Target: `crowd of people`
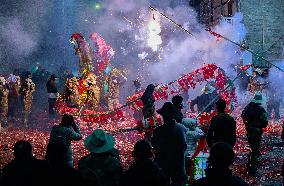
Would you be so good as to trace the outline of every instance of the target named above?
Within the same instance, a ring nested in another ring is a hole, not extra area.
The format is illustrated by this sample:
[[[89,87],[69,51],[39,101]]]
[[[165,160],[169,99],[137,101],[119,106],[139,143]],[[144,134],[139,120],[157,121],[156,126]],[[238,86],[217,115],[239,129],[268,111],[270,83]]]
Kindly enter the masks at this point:
[[[7,77],[6,78],[2,76],[0,78],[0,129],[8,127],[9,123],[22,123],[24,127],[28,127],[28,123],[30,114],[32,109],[33,99],[33,94],[35,91],[35,85],[31,77],[31,73],[27,72],[20,76],[15,72]]]
[[[8,164],[1,170],[0,185],[36,185],[41,184],[64,185],[131,186],[138,185],[161,185],[182,186],[188,182],[188,169],[186,156],[193,155],[198,141],[202,138],[206,141],[210,151],[206,169],[206,177],[195,181],[191,185],[247,185],[247,183],[232,174],[230,167],[234,161],[234,153],[233,149],[237,140],[235,119],[229,114],[225,112],[226,108],[226,101],[219,98],[215,88],[208,83],[202,90],[202,94],[191,101],[188,107],[194,112],[196,104],[198,112],[205,112],[210,113],[213,109],[218,113],[211,120],[207,128],[201,128],[195,119],[186,118],[182,111],[184,104],[189,102],[179,95],[173,97],[171,102],[165,102],[161,109],[155,110],[155,100],[153,96],[155,85],[149,84],[141,98],[143,105],[142,112],[134,111],[135,120],[147,119],[158,114],[162,117],[163,124],[145,132],[145,138],[135,143],[133,154],[134,161],[127,170],[123,170],[119,156],[119,152],[115,147],[115,138],[101,129],[96,129],[84,140],[84,146],[90,153],[86,156],[81,158],[78,163],[78,169],[74,168],[72,148],[71,142],[82,140],[82,136],[79,125],[75,122],[73,116],[66,114],[62,116],[61,123],[52,127],[49,142],[46,149],[45,160],[38,160],[33,155],[31,142],[25,141],[18,141],[14,146],[14,160]],[[31,73],[27,73],[20,77],[15,73],[5,78],[0,76],[0,127],[7,127],[9,122],[15,123],[21,121],[27,128],[33,101],[33,95],[36,86],[32,79]],[[263,107],[263,97],[261,93],[256,93],[251,101],[244,109],[241,115],[247,134],[247,139],[251,149],[246,166],[248,174],[255,176],[260,176],[258,170],[263,129],[267,127],[272,110],[274,110],[276,119],[280,119],[278,96],[274,94],[269,97],[267,108],[268,112]],[[48,94],[49,112],[49,117],[53,119],[56,115],[55,104],[59,94],[56,74],[52,74],[45,85]],[[141,84],[137,81],[133,81],[137,92],[141,91]],[[284,129],[281,137],[284,141]],[[68,78],[74,77],[69,74]]]
[[[123,170],[119,156],[119,152],[115,147],[115,138],[101,129],[96,129],[88,136],[84,140],[84,146],[90,153],[82,158],[78,161],[78,169],[74,169],[72,147],[72,141],[78,141],[82,139],[79,125],[75,122],[73,116],[66,114],[62,117],[61,123],[52,127],[49,142],[47,146],[45,160],[38,160],[33,155],[31,143],[27,141],[18,141],[14,146],[14,160],[8,164],[1,170],[0,185],[6,186],[15,185],[37,185],[41,184],[56,185],[87,185],[110,186],[142,186],[161,185],[181,186],[186,184],[188,180],[185,161],[185,157],[188,147],[194,144],[188,144],[187,135],[192,131],[196,131],[196,126],[192,130],[192,126],[195,121],[184,117],[181,112],[183,100],[181,96],[175,96],[171,102],[166,102],[157,112],[163,117],[163,125],[156,127],[152,132],[151,136],[136,142],[132,155],[134,159],[133,162],[127,170]],[[225,112],[226,107],[226,103],[223,99],[219,99],[214,106],[218,114],[212,118],[209,128],[206,132],[201,132],[200,136],[205,137],[210,151],[206,169],[206,177],[200,179],[193,182],[192,185],[197,186],[214,185],[227,186],[248,185],[245,181],[238,177],[233,175],[230,167],[234,161],[234,153],[233,149],[236,142],[236,122],[234,118]],[[253,99],[247,106],[242,113],[242,117],[247,131],[247,137],[251,150],[248,160],[247,167],[248,173],[253,176],[257,176],[258,160],[260,156],[260,145],[262,135],[262,131],[268,124],[268,120],[267,113],[261,105],[263,100],[261,94],[256,94]],[[152,113],[153,103],[146,106],[149,112],[146,114]],[[148,97],[151,101],[151,92]],[[145,107],[144,113],[147,112]]]

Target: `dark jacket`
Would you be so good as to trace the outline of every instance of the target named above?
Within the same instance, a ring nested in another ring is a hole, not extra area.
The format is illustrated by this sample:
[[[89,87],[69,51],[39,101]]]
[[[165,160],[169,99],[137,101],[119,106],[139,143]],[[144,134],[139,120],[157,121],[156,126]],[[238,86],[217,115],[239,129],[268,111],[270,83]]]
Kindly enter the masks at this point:
[[[190,106],[191,110],[195,110],[193,109],[196,104],[197,106],[198,112],[202,112],[204,109],[206,110],[204,112],[209,112],[214,109],[215,102],[211,104],[211,105],[206,108],[206,109],[205,108],[217,95],[217,93],[216,92],[212,92],[214,93],[203,94],[197,97],[193,100],[191,101]],[[216,101],[218,100],[217,98]]]
[[[229,144],[233,147],[234,147],[236,140],[236,123],[235,119],[228,114],[224,113],[219,113],[211,119],[211,123],[209,127],[209,129],[206,136],[206,140],[209,147],[211,147],[214,143],[219,142],[225,142]]]
[[[46,183],[49,183],[50,186],[74,186],[83,185],[85,186],[86,184],[82,179],[79,173],[79,171],[67,165],[59,165],[57,166],[51,166],[50,171],[49,181]],[[44,185],[44,183],[41,184]]]
[[[49,140],[50,142],[55,141],[60,141],[64,143],[68,149],[68,162],[72,161],[72,154],[71,141],[78,141],[82,139],[82,135],[79,128],[76,124],[73,124],[71,128],[64,127],[60,125],[56,125],[52,127]]]
[[[155,129],[153,133],[152,144],[155,150],[155,159],[159,167],[161,167],[165,172],[166,176],[179,176],[185,174],[184,154],[187,147],[185,135],[186,131],[185,127],[179,124],[174,121],[169,122],[165,122],[165,124]]]
[[[3,186],[33,186],[40,185],[49,179],[48,176],[49,171],[49,167],[47,161],[41,160],[39,160],[33,157],[22,160],[19,160],[15,159],[9,163],[3,168],[2,173],[0,180],[0,185]]]
[[[55,81],[50,79],[49,79],[46,85],[47,91],[49,93],[58,93],[57,87]]]
[[[117,156],[117,155],[112,152],[106,152],[104,153],[97,154],[91,153],[84,157],[82,157],[78,163],[78,168],[81,175],[84,180],[87,184],[87,185],[102,186],[115,186],[119,184],[119,180],[122,172],[122,168],[119,160]]]
[[[124,174],[120,185],[123,186],[163,186],[167,185],[166,178],[163,171],[151,160],[149,159],[145,159],[147,160],[143,160],[133,163],[130,167]]]
[[[191,185],[194,186],[248,186],[248,184],[240,178],[232,175],[232,174],[231,170],[227,169],[228,170],[222,170],[211,168],[213,169],[207,170],[205,179],[204,177],[196,181]]]
[[[252,102],[248,104],[243,111],[241,116],[247,129],[252,128],[257,128],[261,130],[262,132],[262,128],[268,127],[267,126],[268,124],[267,113],[263,107],[260,105]]]
[[[183,118],[184,118],[183,113],[182,114],[181,109],[177,108],[179,107],[174,106],[174,118],[176,122],[181,123]]]

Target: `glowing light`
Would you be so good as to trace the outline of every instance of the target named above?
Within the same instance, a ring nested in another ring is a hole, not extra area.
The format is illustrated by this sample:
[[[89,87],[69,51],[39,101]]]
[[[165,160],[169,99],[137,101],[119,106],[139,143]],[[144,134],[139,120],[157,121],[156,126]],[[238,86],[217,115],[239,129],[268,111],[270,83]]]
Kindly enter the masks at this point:
[[[153,12],[147,26],[148,32],[147,44],[153,51],[157,51],[159,46],[160,45],[162,44],[162,40],[160,35],[161,31],[160,18],[158,14]]]
[[[101,9],[101,4],[99,3],[95,3],[94,8],[97,10]]]

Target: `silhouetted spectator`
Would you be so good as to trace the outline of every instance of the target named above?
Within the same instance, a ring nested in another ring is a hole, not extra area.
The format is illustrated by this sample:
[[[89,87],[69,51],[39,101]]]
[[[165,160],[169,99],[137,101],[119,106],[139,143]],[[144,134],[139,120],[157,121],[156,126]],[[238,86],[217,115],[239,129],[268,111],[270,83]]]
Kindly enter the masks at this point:
[[[115,141],[113,137],[100,129],[96,129],[93,133],[86,138],[84,143],[85,147],[89,150],[90,154],[84,157],[82,157],[78,164],[78,167],[81,175],[88,185],[110,186],[114,186],[118,185],[122,170],[118,155],[118,150],[114,149]]]
[[[14,146],[14,157],[16,158],[6,165],[2,171],[2,177],[1,175],[0,185],[3,186],[31,186],[40,185],[45,182],[48,176],[48,165],[46,161],[36,159],[32,154],[32,148],[31,144],[27,141],[25,141],[21,140],[21,141],[16,142]]]
[[[123,177],[122,181],[120,185],[123,186],[163,186],[167,185],[167,181],[165,176],[164,173],[161,168],[158,167],[156,163],[154,163],[152,159],[153,157],[151,146],[146,140],[140,140],[135,144],[133,154],[135,161],[125,173]]]
[[[143,113],[144,119],[146,119],[153,116],[155,112],[155,104],[154,106],[155,100],[153,94],[154,93],[155,85],[151,84],[149,85],[148,85],[146,89],[141,98],[142,104],[143,102],[143,107],[142,111]]]
[[[50,167],[50,172],[48,180],[49,185],[56,186],[72,186],[85,185],[82,180],[78,171],[78,170],[75,169],[66,164],[66,161],[68,161],[68,149],[64,143],[60,141],[53,141],[48,144],[46,154],[47,158],[48,156],[48,160]]]
[[[267,113],[263,107],[261,106],[263,101],[262,95],[260,93],[256,93],[253,99],[244,109],[241,115],[246,129],[248,142],[250,147],[251,151],[248,158],[247,169],[249,173],[249,174],[254,175],[257,173],[257,169],[259,162],[259,158],[261,154],[260,149],[261,141],[263,132],[263,128],[265,128],[268,126],[268,122]]]
[[[229,144],[221,142],[218,142],[211,147],[210,151],[210,155],[208,159],[208,165],[205,171],[206,171],[206,177],[200,179],[193,183],[193,186],[247,186],[249,185],[240,178],[232,175],[232,172],[229,167],[233,164],[234,160],[234,152],[232,148]]]
[[[55,83],[57,77],[56,76],[55,74],[52,74],[46,85],[48,95],[49,111],[49,116],[50,118],[54,118],[55,116],[55,106],[56,100],[58,96],[58,91],[57,87],[56,82]]]
[[[164,125],[160,126],[154,130],[152,141],[152,145],[155,150],[155,159],[159,167],[163,169],[167,178],[171,181],[171,185],[176,185],[180,186],[184,185],[185,179],[185,151],[187,147],[185,136],[186,130],[184,126],[178,123],[174,119],[174,113],[173,115],[174,108],[172,103],[166,102],[161,109],[157,111],[163,117],[164,121]]]
[[[219,142],[225,142],[231,145],[233,149],[236,141],[236,123],[235,119],[225,112],[226,107],[226,103],[224,99],[219,99],[216,103],[217,115],[215,116],[211,119],[211,123],[208,130],[206,138],[208,146],[211,147],[214,143]]]
[[[62,120],[60,124],[52,127],[50,137],[49,142],[58,141],[59,141],[63,142],[66,146],[68,150],[68,156],[67,161],[66,163],[71,167],[73,167],[73,161],[72,154],[71,141],[78,141],[82,139],[82,135],[80,131],[79,127],[75,122],[73,116],[66,114],[64,114],[62,118]],[[47,159],[49,158],[47,157],[46,157]]]
[[[191,101],[190,106],[191,111],[194,112],[194,106],[197,105],[197,111],[200,112],[211,112],[213,110],[215,102],[214,104],[214,102],[209,105],[210,102],[218,95],[214,87],[209,84],[208,84],[202,89],[202,93],[201,95],[196,97],[195,99]]]
[[[179,96],[181,95],[177,95],[172,98],[172,103],[174,107],[174,118],[176,122],[181,123],[183,118],[184,118],[182,111],[183,107],[183,97]]]

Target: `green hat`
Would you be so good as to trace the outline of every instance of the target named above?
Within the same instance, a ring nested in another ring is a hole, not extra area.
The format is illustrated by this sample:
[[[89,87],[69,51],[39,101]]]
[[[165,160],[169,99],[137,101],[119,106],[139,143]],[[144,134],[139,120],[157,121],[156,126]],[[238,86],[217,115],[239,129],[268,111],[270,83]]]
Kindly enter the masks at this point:
[[[257,92],[251,102],[261,104],[263,103],[263,99],[262,94],[258,92],[258,94]]]
[[[115,142],[114,138],[110,135],[106,133],[101,129],[95,129],[93,133],[86,138],[84,142],[84,145],[90,152],[95,153],[101,153],[106,152],[110,150],[114,147],[115,143]]]

